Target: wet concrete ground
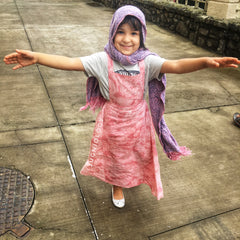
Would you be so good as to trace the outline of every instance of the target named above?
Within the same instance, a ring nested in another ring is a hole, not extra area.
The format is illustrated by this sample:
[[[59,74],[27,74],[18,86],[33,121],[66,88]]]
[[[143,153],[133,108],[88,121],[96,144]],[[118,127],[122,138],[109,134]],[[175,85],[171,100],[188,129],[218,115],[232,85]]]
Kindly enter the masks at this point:
[[[1,61],[0,66],[0,167],[17,169],[29,176],[35,187],[34,205],[24,220],[33,228],[25,239],[87,240],[92,239],[135,240],[177,240],[240,239],[240,129],[232,124],[232,114],[240,110],[240,69],[205,70],[183,75],[168,75],[165,118],[170,129],[180,145],[186,145],[192,150],[193,155],[177,162],[170,161],[163,153],[160,144],[157,145],[165,197],[158,202],[151,194],[149,187],[144,185],[125,190],[126,207],[120,210],[113,207],[111,200],[111,187],[97,179],[91,177],[81,176],[79,172],[87,159],[95,118],[89,111],[79,112],[79,108],[85,104],[85,90],[86,76],[82,73],[56,70],[41,66],[33,66],[15,71]],[[108,37],[108,32],[113,10],[95,5],[92,1],[62,0],[3,0],[0,4],[0,53],[1,59],[17,48],[70,56],[85,56],[104,49]],[[147,46],[162,57],[169,59],[190,57],[213,56],[214,54],[200,48],[183,38],[156,26],[148,22]],[[8,233],[0,236],[0,239],[9,240],[16,238]]]

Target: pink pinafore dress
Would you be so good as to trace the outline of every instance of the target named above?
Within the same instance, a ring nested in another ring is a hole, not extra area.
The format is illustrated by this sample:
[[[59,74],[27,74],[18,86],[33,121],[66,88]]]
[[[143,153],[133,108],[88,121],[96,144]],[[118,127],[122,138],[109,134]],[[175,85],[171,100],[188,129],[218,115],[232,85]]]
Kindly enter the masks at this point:
[[[109,92],[110,100],[105,103],[96,120],[96,124],[91,142],[90,153],[88,160],[82,169],[80,174],[94,176],[107,183],[125,188],[130,188],[144,183],[149,185],[153,195],[159,199],[163,197],[162,185],[160,177],[160,171],[155,140],[155,132],[147,103],[144,98],[145,67],[144,60],[139,62],[140,74],[133,76],[126,76],[114,72],[113,61],[109,56],[108,58]]]

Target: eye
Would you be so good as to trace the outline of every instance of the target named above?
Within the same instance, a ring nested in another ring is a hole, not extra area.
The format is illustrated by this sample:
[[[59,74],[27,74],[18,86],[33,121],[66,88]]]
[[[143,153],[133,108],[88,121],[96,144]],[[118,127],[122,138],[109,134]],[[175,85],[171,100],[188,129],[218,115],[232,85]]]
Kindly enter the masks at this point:
[[[139,35],[139,32],[137,31],[135,31],[131,33],[133,34],[131,35],[135,36]]]
[[[117,34],[123,34],[125,32],[121,30],[119,30],[118,29]]]

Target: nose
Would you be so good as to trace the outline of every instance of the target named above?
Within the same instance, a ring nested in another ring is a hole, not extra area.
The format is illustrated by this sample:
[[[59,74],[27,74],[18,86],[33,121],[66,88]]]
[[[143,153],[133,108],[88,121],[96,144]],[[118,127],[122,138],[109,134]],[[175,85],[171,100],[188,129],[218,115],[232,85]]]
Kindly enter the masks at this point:
[[[130,35],[129,34],[125,34],[123,38],[124,43],[125,42],[129,42],[130,40]]]

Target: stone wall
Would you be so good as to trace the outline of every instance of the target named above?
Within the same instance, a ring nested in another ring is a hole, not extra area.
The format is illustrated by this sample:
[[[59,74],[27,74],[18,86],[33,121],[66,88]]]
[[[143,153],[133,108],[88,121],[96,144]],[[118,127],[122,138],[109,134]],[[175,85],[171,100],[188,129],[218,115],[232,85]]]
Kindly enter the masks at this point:
[[[236,20],[220,20],[207,16],[202,9],[196,9],[192,7],[168,2],[161,2],[158,0],[98,0],[95,2],[101,3],[107,7],[116,9],[121,6],[129,4],[139,7],[144,12],[146,19],[160,26],[183,36],[187,38],[197,45],[201,47],[217,53],[224,56],[232,56],[240,58],[240,19]]]

